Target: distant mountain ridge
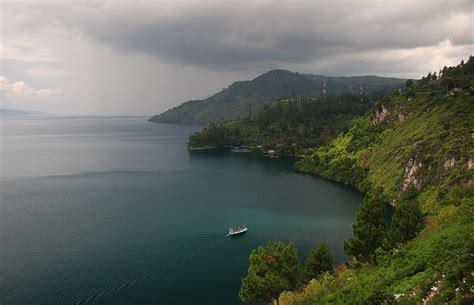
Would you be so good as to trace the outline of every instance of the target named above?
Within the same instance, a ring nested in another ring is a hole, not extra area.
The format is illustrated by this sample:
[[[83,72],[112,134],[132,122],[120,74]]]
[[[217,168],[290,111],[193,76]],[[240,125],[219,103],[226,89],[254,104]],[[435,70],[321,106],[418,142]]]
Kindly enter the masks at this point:
[[[33,115],[42,115],[47,113],[40,111],[27,111],[15,109],[10,109],[0,108],[0,116],[14,116]]]
[[[228,87],[206,99],[188,101],[161,114],[151,117],[148,121],[163,123],[206,124],[218,123],[223,121],[241,119],[249,116],[249,110],[254,115],[260,113],[264,106],[281,97],[292,92],[301,95],[320,95],[323,91],[325,81],[327,93],[336,94],[346,91],[354,93],[359,92],[361,85],[364,92],[376,92],[386,93],[404,86],[405,79],[371,76],[332,77],[328,76],[308,74],[302,74],[285,70],[272,70],[248,81],[236,81]]]

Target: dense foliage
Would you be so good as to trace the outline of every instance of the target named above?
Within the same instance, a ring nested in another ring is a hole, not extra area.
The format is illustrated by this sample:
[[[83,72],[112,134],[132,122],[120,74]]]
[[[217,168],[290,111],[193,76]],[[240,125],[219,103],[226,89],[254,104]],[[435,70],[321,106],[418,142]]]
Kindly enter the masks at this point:
[[[366,261],[370,260],[376,263],[376,250],[382,246],[385,236],[386,226],[384,216],[384,203],[375,196],[366,196],[364,200],[358,209],[356,222],[352,226],[353,233],[355,237],[343,242],[344,250],[347,254],[355,257],[360,261]]]
[[[243,142],[240,131],[239,129],[230,128],[226,128],[225,126],[216,125],[205,129],[200,132],[196,132],[189,137],[188,144],[189,147],[197,148],[218,147],[227,147],[240,146]]]
[[[446,209],[439,216],[439,220],[434,223],[427,229],[421,232],[417,238],[390,251],[378,251],[377,265],[367,264],[313,280],[303,289],[298,292],[284,292],[280,298],[280,304],[288,305],[339,304],[392,304],[397,298],[399,304],[421,304],[431,293],[436,292],[431,298],[431,304],[473,304],[474,298],[470,290],[474,281],[471,273],[474,269],[473,248],[474,241],[472,220],[474,216],[473,203],[464,202],[456,209]]]
[[[261,147],[265,150],[274,149],[279,155],[302,155],[329,141],[337,134],[348,129],[351,124],[353,118],[362,116],[370,107],[370,101],[376,98],[376,96],[363,96],[352,94],[344,93],[340,95],[329,95],[318,98],[300,97],[294,94],[288,95],[268,106],[255,118],[227,123],[209,127],[191,136],[187,145],[192,149],[203,147],[219,147],[238,146],[239,143],[249,147]],[[230,135],[236,135],[240,136],[239,140]]]
[[[320,277],[326,274],[333,274],[334,269],[332,256],[326,244],[322,242],[314,249],[309,253],[303,267],[301,269],[296,250],[292,243],[286,245],[278,241],[271,241],[265,246],[261,246],[257,249],[252,251],[249,260],[248,274],[242,280],[242,285],[239,294],[240,298],[245,302],[249,304],[267,304],[277,299],[282,292],[306,285],[311,279]]]
[[[392,217],[392,221],[387,242],[388,242],[390,246],[398,243],[402,243],[410,240],[416,237],[417,233],[423,229],[424,225],[424,217],[419,204],[417,200],[403,200],[398,203],[394,214]]]
[[[247,276],[242,279],[242,286],[239,295],[242,300],[249,304],[266,304],[277,298],[281,292],[295,288],[299,270],[299,263],[296,250],[293,244],[286,245],[277,241],[273,241],[268,243],[265,247],[261,246],[257,250],[253,250],[249,259],[249,267]]]
[[[305,96],[319,96],[323,91],[324,82],[329,93],[338,94],[345,92],[358,93],[361,85],[364,92],[376,92],[380,95],[394,90],[403,87],[404,80],[400,79],[372,76],[336,77],[296,73],[284,70],[272,70],[257,77],[250,81],[238,81],[207,99],[188,101],[161,114],[150,118],[150,121],[164,123],[211,124],[222,123],[226,121],[247,118],[250,110],[255,115],[259,114],[267,104],[291,92]]]
[[[448,67],[444,66],[439,72],[437,76],[436,72],[432,73],[431,72],[426,76],[422,77],[416,84],[416,86],[423,87],[435,88],[435,86],[439,85],[444,88],[449,90],[455,88],[468,88],[473,85],[471,80],[467,75],[474,74],[474,62],[471,56],[467,62],[462,61],[459,65],[455,66]],[[437,80],[439,82],[431,82]]]
[[[300,275],[299,282],[299,286],[303,286],[308,284],[311,279],[318,278],[327,272],[331,274],[334,272],[333,258],[328,247],[325,242],[321,242],[316,248],[310,251],[306,259]]]

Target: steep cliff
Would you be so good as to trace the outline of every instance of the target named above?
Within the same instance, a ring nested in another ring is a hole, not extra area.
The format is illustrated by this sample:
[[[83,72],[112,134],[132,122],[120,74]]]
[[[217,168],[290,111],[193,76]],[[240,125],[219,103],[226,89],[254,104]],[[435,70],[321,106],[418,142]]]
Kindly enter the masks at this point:
[[[334,275],[326,275],[312,281],[300,291],[283,293],[280,298],[280,304],[389,304],[393,303],[410,304],[461,304],[472,304],[474,300],[473,286],[474,282],[474,193],[474,95],[474,60],[472,56],[467,63],[444,69],[440,77],[430,74],[402,92],[385,97],[377,102],[370,113],[356,122],[348,132],[341,134],[329,144],[317,150],[314,154],[299,161],[295,166],[298,171],[313,173],[354,186],[365,192],[380,192],[397,210],[397,205],[407,201],[416,202],[421,206],[425,220],[425,229],[410,241],[398,244],[395,248],[383,247],[377,250],[377,264],[369,263],[348,267],[342,265]]]

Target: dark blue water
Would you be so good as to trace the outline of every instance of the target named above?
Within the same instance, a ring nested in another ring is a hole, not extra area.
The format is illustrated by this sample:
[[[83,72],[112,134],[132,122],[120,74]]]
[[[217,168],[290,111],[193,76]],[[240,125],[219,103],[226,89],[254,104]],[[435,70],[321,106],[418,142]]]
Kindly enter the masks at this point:
[[[351,228],[361,196],[352,190],[316,177],[293,173],[291,159],[268,159],[252,154],[235,154],[224,152],[190,154],[186,149],[186,139],[199,127],[147,123],[144,118],[59,117],[55,118],[2,118],[1,127],[0,285],[0,304],[58,303],[137,304],[240,304],[237,294],[248,266],[248,255],[252,249],[272,239],[295,243],[302,257],[320,241],[326,241],[339,262],[345,259],[340,242],[350,236]],[[238,239],[225,237],[228,227],[242,223],[249,227],[249,232]]]

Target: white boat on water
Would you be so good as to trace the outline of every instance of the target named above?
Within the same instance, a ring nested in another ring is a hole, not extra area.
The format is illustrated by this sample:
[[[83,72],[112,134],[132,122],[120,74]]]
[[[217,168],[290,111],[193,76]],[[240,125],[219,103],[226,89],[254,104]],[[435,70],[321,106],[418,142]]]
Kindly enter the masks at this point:
[[[248,229],[245,224],[244,226],[242,223],[242,225],[236,226],[229,228],[229,232],[228,232],[227,236],[235,235],[244,233],[248,231]]]

